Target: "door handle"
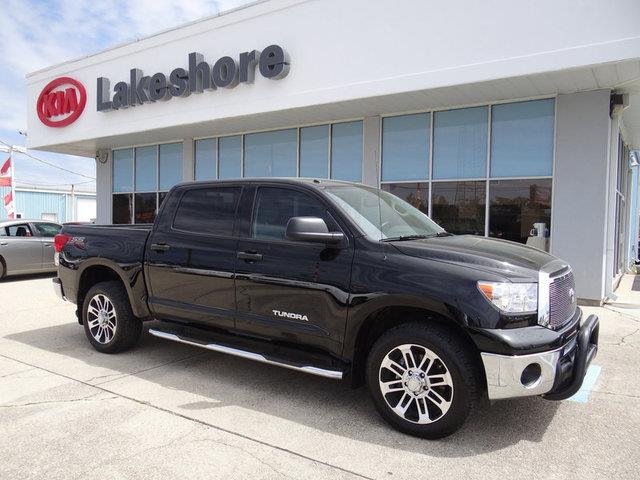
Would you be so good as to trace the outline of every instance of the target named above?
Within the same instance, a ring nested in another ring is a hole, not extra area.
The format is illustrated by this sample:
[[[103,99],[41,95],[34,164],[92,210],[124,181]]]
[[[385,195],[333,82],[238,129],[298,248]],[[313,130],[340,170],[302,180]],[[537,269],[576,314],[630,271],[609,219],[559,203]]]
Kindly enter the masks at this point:
[[[0,242],[0,246],[5,246],[9,243],[6,242]]]
[[[50,247],[53,245],[50,243],[44,243],[44,246],[46,247]]]
[[[157,252],[162,252],[166,251],[170,249],[170,245],[169,245],[165,243],[155,243],[151,244],[150,249]]]
[[[262,259],[262,254],[260,254],[256,252],[246,251],[242,251],[244,252],[238,252],[237,254],[237,258],[249,262],[261,261]]]

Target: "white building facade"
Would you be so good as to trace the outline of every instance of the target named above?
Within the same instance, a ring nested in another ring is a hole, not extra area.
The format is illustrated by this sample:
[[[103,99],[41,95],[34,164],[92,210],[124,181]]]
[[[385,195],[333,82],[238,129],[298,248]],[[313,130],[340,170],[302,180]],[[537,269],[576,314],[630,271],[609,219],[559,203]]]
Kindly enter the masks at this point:
[[[637,163],[632,154],[640,143],[640,2],[629,0],[557,2],[542,0],[533,5],[509,0],[428,2],[266,0],[28,75],[28,147],[96,158],[97,170],[97,218],[100,223],[150,222],[169,188],[179,181],[262,176],[299,176],[351,180],[380,186],[408,200],[453,233],[483,235],[516,241],[545,249],[573,264],[578,297],[587,303],[599,303],[612,292],[621,273],[635,260],[637,239]],[[73,86],[82,104],[79,88],[65,79],[49,90],[46,85],[63,76],[72,79],[86,90],[86,106],[51,95]],[[71,118],[67,126],[51,126],[51,120]]]

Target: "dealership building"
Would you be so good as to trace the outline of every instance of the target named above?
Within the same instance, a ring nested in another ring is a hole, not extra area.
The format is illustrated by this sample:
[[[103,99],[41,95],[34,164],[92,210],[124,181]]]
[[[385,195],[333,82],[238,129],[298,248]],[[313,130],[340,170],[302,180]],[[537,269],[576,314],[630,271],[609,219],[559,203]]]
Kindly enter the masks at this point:
[[[533,4],[501,0],[488,3],[463,0],[446,2],[354,0],[264,0],[27,75],[29,148],[86,156],[97,165],[97,220],[101,223],[150,223],[167,192],[178,181],[277,176],[328,178],[361,182],[388,190],[412,203],[451,232],[508,239],[541,248],[572,263],[578,296],[584,303],[599,303],[611,295],[620,276],[637,258],[638,218],[638,171],[635,149],[640,148],[640,5],[636,0],[564,2],[541,0]]]

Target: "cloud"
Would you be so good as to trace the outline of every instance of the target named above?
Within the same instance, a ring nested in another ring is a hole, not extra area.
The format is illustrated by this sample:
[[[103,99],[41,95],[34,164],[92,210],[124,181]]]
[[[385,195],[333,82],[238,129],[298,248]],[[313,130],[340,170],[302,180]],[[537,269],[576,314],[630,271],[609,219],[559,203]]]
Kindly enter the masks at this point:
[[[64,0],[3,0],[0,28],[2,39],[0,43],[0,57],[3,67],[3,74],[0,78],[0,104],[4,107],[0,117],[0,139],[14,143],[23,143],[15,132],[26,129],[26,92],[25,75],[39,69],[101,50],[117,44],[137,39],[153,33],[245,4],[249,0],[182,0],[178,2],[169,2],[154,0],[114,0],[110,1]],[[68,168],[70,164],[87,163],[87,159],[53,154],[46,158]],[[79,178],[65,175],[63,179],[75,181]],[[38,169],[35,165],[29,169],[35,176]]]

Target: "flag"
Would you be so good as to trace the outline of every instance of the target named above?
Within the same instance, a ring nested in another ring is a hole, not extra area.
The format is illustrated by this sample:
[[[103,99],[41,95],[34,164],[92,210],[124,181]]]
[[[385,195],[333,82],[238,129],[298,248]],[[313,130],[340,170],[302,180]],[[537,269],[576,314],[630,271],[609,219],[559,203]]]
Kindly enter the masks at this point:
[[[4,197],[4,207],[6,212],[9,219],[14,219],[15,217],[15,205],[13,201],[13,192],[11,191],[6,195]]]
[[[11,158],[10,156],[0,168],[0,186],[12,186],[11,162]]]

